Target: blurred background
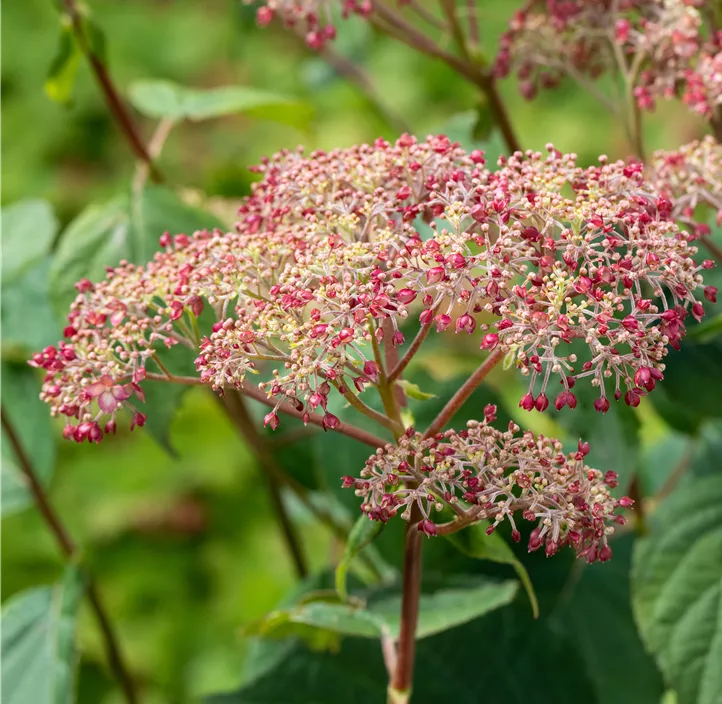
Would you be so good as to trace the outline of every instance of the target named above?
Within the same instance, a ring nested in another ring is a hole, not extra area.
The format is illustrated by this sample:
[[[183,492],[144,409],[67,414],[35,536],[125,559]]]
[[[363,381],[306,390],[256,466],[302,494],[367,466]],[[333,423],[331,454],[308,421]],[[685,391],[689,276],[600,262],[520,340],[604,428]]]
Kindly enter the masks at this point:
[[[252,458],[212,398],[200,388],[184,396],[165,448],[148,432],[124,433],[98,446],[59,442],[47,451],[55,468],[50,496],[86,554],[131,663],[153,704],[184,702],[239,685],[247,644],[241,630],[270,610],[294,583],[294,573],[271,517],[269,503]],[[121,92],[138,79],[165,79],[198,88],[237,84],[273,90],[312,105],[316,116],[307,130],[242,116],[180,124],[170,136],[159,163],[169,182],[211,197],[219,217],[231,226],[234,201],[248,192],[253,177],[247,168],[265,155],[303,143],[308,149],[340,147],[381,137],[394,138],[405,128],[419,135],[443,131],[471,145],[477,97],[474,90],[441,65],[379,35],[358,18],[343,23],[333,49],[360,68],[373,88],[372,98],[281,28],[257,29],[254,8],[229,0],[94,0],[88,4],[106,36],[108,66]],[[42,89],[58,44],[58,13],[51,0],[4,2],[2,17],[2,205],[28,198],[44,198],[51,202],[62,229],[92,202],[106,199],[129,185],[135,161],[110,116],[85,61],[81,61],[71,105],[51,102]],[[602,152],[617,158],[628,154],[623,133],[593,100],[569,84],[528,103],[519,97],[514,80],[501,85],[522,144],[536,149],[551,141],[562,151],[576,151],[587,164]],[[9,511],[2,523],[2,600],[23,589],[57,579],[63,567],[55,546],[34,509]],[[120,702],[102,665],[102,648],[89,614],[83,613],[80,633],[82,653],[79,702]],[[648,148],[673,147],[700,135],[702,127],[684,108],[669,103],[646,119]],[[326,564],[335,548],[327,534],[291,502],[294,516],[305,525],[304,541],[314,566]],[[492,56],[496,39],[515,7],[513,1],[480,2],[486,53]],[[643,453],[653,463],[667,428],[647,403],[641,410]],[[439,353],[447,366],[461,373],[466,369],[463,357],[444,347]],[[57,340],[61,323],[45,317],[40,339]],[[147,140],[154,122],[135,114]],[[4,359],[19,362],[23,349],[7,352]],[[43,428],[37,424],[27,437],[34,443]]]

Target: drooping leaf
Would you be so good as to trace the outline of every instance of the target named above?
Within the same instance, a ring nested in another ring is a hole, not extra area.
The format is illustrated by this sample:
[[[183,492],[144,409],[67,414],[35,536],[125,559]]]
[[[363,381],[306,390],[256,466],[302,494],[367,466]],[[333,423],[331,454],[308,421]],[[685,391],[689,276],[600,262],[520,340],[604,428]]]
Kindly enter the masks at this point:
[[[50,274],[56,312],[63,317],[76,294],[75,283],[84,277],[93,281],[104,278],[106,266],[115,266],[122,258],[143,265],[159,247],[158,239],[166,231],[190,235],[198,229],[224,227],[215,216],[183,202],[176,193],[165,187],[149,185],[145,188],[138,199],[120,195],[105,203],[90,205],[63,231]]]
[[[542,621],[530,621],[527,609],[506,608],[497,610],[462,626],[419,641],[417,647],[412,701],[416,704],[437,704],[442,701],[457,704],[477,704],[481,701],[502,701],[506,704],[527,704],[531,692],[535,701],[541,704],[596,703],[597,699],[577,654],[566,637],[550,628]],[[385,701],[388,677],[383,664],[380,645],[376,639],[344,638],[337,653],[312,651],[299,642],[279,645],[278,658],[262,673],[238,691],[209,697],[205,704],[330,704],[342,701],[346,704],[366,704]]]
[[[558,420],[572,435],[572,439],[580,438],[589,443],[591,450],[585,461],[591,466],[614,471],[619,475],[619,492],[624,493],[638,468],[639,458],[639,434],[640,422],[635,412],[622,401],[613,402],[607,414],[598,413],[594,408],[593,403],[599,392],[590,385],[580,383],[581,388],[574,388],[578,399],[578,407],[572,412],[566,409],[558,414]]]
[[[335,603],[326,601],[305,602],[289,609],[274,611],[262,620],[251,633],[270,637],[283,638],[292,635],[302,637],[318,647],[326,645],[336,646],[337,642],[323,633],[328,632],[341,636],[380,638],[385,631],[393,638],[398,637],[400,625],[401,595],[398,590],[382,588],[359,593],[354,604]],[[425,589],[420,598],[416,639],[420,640],[471,621],[489,612],[511,603],[516,595],[518,584],[514,581],[497,581],[484,578],[451,578],[446,585],[440,584],[433,589]]]
[[[480,521],[454,534],[449,535],[447,539],[463,553],[477,559],[489,560],[498,563],[512,565],[527,593],[534,617],[539,618],[539,604],[532,583],[527,570],[501,535],[497,531],[487,536],[486,531],[490,524],[488,521]]]
[[[2,353],[5,360],[24,364],[31,353],[56,342],[61,334],[60,324],[51,307],[51,295],[49,287],[49,277],[53,259],[47,254],[44,259],[37,262],[18,279],[7,285],[3,282],[0,304],[2,323]]]
[[[3,407],[14,430],[40,481],[46,484],[50,481],[54,467],[56,454],[55,438],[47,406],[38,397],[40,386],[39,380],[31,368],[25,365],[14,365],[3,363],[2,368],[2,393]],[[32,503],[26,487],[26,482],[7,436],[3,431],[1,485],[1,512],[3,517],[22,510]]]
[[[415,400],[422,401],[428,400],[436,397],[436,394],[426,392],[421,389],[418,384],[403,379],[397,382],[407,396]]]
[[[133,83],[129,92],[131,101],[138,110],[149,117],[174,120],[188,119],[197,121],[232,114],[243,113],[262,119],[280,122],[305,129],[313,116],[313,108],[308,104],[301,101],[267,91],[247,86],[227,86],[210,89],[197,89],[189,88],[164,80],[144,80]]]
[[[3,703],[8,704],[73,704],[75,700],[75,673],[78,659],[75,640],[77,609],[84,590],[84,580],[76,567],[68,567],[62,583],[49,587],[38,587],[17,594],[6,603],[2,612],[2,669]]]
[[[58,49],[49,69],[44,88],[46,94],[51,100],[63,104],[68,104],[71,100],[78,68],[82,54],[77,42],[70,18],[63,14],[61,19]]]
[[[76,295],[75,283],[84,277],[95,281],[105,276],[105,267],[116,265],[122,258],[131,255],[129,200],[126,196],[118,196],[103,204],[94,204],[85,209],[76,219],[71,222],[62,234],[53,262],[50,273],[51,290],[54,294],[53,304],[58,315],[64,320],[69,305]]]
[[[49,251],[58,229],[58,222],[52,207],[46,200],[30,199],[18,202],[2,208],[2,285],[4,290],[16,280],[23,276],[29,269],[40,261]]]
[[[371,521],[366,515],[360,515],[354,524],[349,534],[342,558],[335,570],[335,584],[337,593],[342,601],[346,601],[348,596],[347,589],[347,574],[353,560],[362,550],[368,546],[381,531],[385,525],[382,521]]]
[[[659,704],[664,688],[662,678],[653,659],[645,650],[634,623],[630,600],[630,580],[629,573],[634,536],[630,534],[613,541],[613,557],[609,563],[588,565],[578,559],[572,565],[566,589],[558,594],[558,605],[553,614],[553,620],[558,621],[584,660],[586,670],[594,684],[600,704]]]
[[[718,390],[722,384],[722,366],[719,361],[722,357],[722,340],[716,339],[706,343],[685,343],[681,352],[672,351],[665,360],[665,368],[663,384],[668,397],[679,409],[715,418],[722,418],[722,406],[719,402]]]
[[[722,559],[722,476],[712,475],[683,486],[665,502],[653,516],[651,533],[639,541],[634,554],[632,574],[633,604],[641,635],[648,649],[655,655],[669,685],[676,691],[679,704],[719,704],[722,698]]]

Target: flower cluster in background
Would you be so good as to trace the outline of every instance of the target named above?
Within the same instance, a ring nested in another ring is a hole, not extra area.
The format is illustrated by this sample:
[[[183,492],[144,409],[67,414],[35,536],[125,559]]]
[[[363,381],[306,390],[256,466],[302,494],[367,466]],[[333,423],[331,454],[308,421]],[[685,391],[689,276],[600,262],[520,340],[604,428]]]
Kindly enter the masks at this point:
[[[637,104],[641,109],[654,109],[657,100],[678,97],[695,112],[709,118],[722,101],[722,37],[706,26],[703,0],[538,0],[530,2],[515,15],[508,32],[502,38],[495,68],[497,77],[507,76],[512,70],[518,74],[522,93],[529,98],[534,97],[539,87],[553,87],[564,77],[570,77],[584,85],[606,72],[615,72],[632,85]]]
[[[527,410],[577,406],[574,385],[584,379],[598,390],[597,409],[606,412],[611,396],[634,406],[662,377],[668,345],[679,346],[688,312],[698,319],[704,314],[700,296],[715,297],[699,273],[712,262],[695,263],[692,237],[675,226],[672,203],[647,180],[639,163],[606,162],[584,169],[550,146],[546,154],[529,152],[501,159],[497,171],[486,169],[482,152],[467,153],[443,135],[421,141],[404,134],[395,144],[384,141],[330,152],[282,153],[258,167],[263,177],[241,207],[235,233],[207,232],[161,238],[162,249],[146,267],[123,262],[102,283],[80,282],[63,343],[35,355],[32,363],[48,371],[42,393],[54,412],[69,418],[68,437],[96,439],[115,428],[115,413],[123,406],[132,406],[136,425],[145,419],[131,404],[148,372],[172,380],[173,372],[164,367],[161,350],[181,344],[194,351],[199,379],[217,389],[242,386],[250,373],[264,373],[259,386],[279,405],[287,401],[304,413],[325,413],[332,388],[351,398],[379,380],[383,345],[404,345],[403,325],[413,309],[422,326],[475,336],[482,353],[499,347],[529,380],[529,389],[519,404]],[[559,393],[549,393],[551,379],[557,378]],[[275,427],[279,420],[274,410],[266,422]],[[580,358],[573,342],[587,350]]]
[[[590,446],[580,440],[577,452],[564,455],[560,441],[526,432],[519,434],[520,428],[512,422],[504,433],[491,426],[496,418],[496,407],[486,406],[483,422],[471,421],[465,431],[450,430],[427,440],[410,428],[396,446],[389,445],[369,457],[359,478],[343,477],[343,486],[350,488],[363,500],[362,511],[372,520],[386,521],[397,514],[406,520],[410,519],[412,507],[417,506],[421,516],[417,529],[432,537],[440,530],[431,518],[448,504],[459,507],[470,506],[468,515],[475,520],[490,520],[489,534],[505,519],[511,524],[513,540],[522,538],[515,522],[520,518],[537,524],[530,534],[528,549],[532,551],[544,547],[548,557],[567,544],[589,562],[611,558],[608,538],[616,524],[624,524],[624,517],[614,512],[619,508],[633,505],[628,497],[615,500],[609,490],[617,486],[617,474],[589,468],[584,461]]]

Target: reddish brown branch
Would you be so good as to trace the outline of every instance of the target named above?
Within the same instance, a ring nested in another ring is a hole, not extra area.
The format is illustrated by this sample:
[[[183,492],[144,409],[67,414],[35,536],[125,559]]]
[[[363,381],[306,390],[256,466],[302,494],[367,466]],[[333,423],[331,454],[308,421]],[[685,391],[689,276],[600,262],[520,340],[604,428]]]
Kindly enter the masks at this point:
[[[433,421],[424,434],[424,438],[429,438],[440,432],[452,417],[463,405],[469,397],[489,373],[503,358],[504,354],[500,349],[495,349],[457,391]]]
[[[107,105],[112,115],[135,155],[148,166],[150,176],[154,181],[159,182],[163,180],[162,176],[155,165],[128,110],[114,85],[107,68],[101,57],[96,54],[87,35],[83,24],[82,17],[74,0],[64,0],[64,4],[80,49],[88,61],[105,99]]]
[[[40,514],[53,535],[62,552],[69,561],[77,561],[79,556],[78,548],[51,503],[24,448],[4,407],[0,407],[0,417],[3,429],[17,460],[18,465],[27,481],[27,487]],[[87,596],[102,634],[109,665],[129,704],[134,704],[137,700],[132,679],[122,657],[115,633],[92,580],[88,580],[86,591]]]

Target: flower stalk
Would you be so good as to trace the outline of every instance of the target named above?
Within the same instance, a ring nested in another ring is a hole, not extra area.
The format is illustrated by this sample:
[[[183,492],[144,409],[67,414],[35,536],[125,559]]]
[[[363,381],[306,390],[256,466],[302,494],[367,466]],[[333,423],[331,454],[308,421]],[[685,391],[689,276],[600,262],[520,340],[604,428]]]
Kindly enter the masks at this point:
[[[68,561],[78,563],[81,557],[79,549],[49,499],[44,488],[38,478],[37,473],[4,407],[1,407],[0,414],[2,426],[18,462],[19,467],[27,481],[27,487],[40,514],[56,541],[61,551]],[[122,655],[115,631],[95,585],[89,576],[85,592],[101,633],[109,666],[122,691],[127,704],[134,704],[138,703],[134,682]]]

